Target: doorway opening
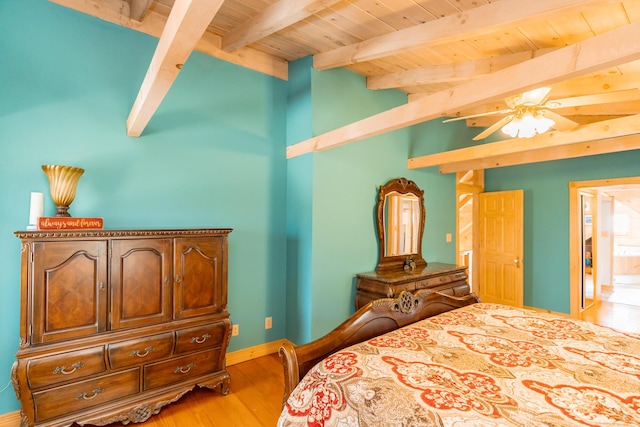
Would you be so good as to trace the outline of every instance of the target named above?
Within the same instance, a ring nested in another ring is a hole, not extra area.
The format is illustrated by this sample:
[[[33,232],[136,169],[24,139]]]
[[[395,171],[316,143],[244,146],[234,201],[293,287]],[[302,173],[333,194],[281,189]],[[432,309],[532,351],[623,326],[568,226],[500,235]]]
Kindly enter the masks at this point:
[[[580,318],[588,310],[591,317],[604,303],[610,308],[612,304],[625,304],[625,310],[640,310],[640,177],[574,182],[570,183],[570,285],[571,317]]]
[[[477,224],[474,224],[474,218],[478,218],[478,195],[484,192],[484,170],[471,170],[463,172],[457,172],[456,177],[456,198],[457,202],[456,227],[456,264],[459,266],[464,266],[468,267],[468,275],[470,287],[472,292],[479,293],[478,280],[477,255],[478,251]]]
[[[594,202],[597,198],[597,192],[595,195],[592,189],[591,191],[580,191],[579,195],[580,201],[580,225],[579,229],[581,248],[581,260],[580,297],[580,306],[581,310],[587,309],[593,305],[595,300],[595,283],[593,276],[593,215],[595,208]]]

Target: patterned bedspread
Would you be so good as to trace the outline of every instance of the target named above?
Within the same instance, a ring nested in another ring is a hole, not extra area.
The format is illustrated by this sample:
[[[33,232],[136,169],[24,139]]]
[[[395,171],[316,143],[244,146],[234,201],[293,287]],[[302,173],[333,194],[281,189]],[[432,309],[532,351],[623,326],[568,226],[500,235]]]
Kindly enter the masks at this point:
[[[589,323],[506,306],[479,303],[439,315],[345,349],[320,362],[304,377],[288,399],[277,426],[368,426],[372,427],[393,426],[554,426],[640,426],[640,334],[627,334]]]

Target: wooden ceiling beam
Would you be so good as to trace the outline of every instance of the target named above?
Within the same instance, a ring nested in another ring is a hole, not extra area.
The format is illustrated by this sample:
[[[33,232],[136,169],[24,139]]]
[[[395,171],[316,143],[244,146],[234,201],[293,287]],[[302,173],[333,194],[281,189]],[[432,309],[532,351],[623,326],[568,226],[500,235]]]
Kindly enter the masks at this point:
[[[148,11],[153,1],[154,0],[129,0],[130,6],[130,18],[135,21],[141,22]]]
[[[163,31],[143,82],[127,120],[127,135],[132,136],[139,136],[142,132],[157,109],[186,61],[222,4],[225,0],[200,0],[196,1],[182,0],[176,0]]]
[[[488,101],[502,99],[509,95],[580,76],[617,65],[640,59],[640,45],[636,42],[640,37],[640,23],[633,23],[595,37],[560,49],[465,83],[451,89],[435,93],[430,95],[303,141],[287,148],[287,159],[314,151],[321,151],[443,116],[453,111],[476,107]]]
[[[614,152],[640,148],[640,114],[627,117],[581,126],[573,130],[561,132],[549,132],[530,138],[519,138],[506,140],[412,158],[408,160],[407,165],[409,169],[415,169],[436,166],[440,166],[440,173],[449,173],[477,169],[485,169],[519,164],[530,163]]]
[[[104,20],[113,23],[131,28],[136,26],[140,23],[131,22],[131,6],[130,2],[123,0],[50,0],[51,2]]]
[[[147,11],[142,21],[137,21],[131,17],[130,4],[124,0],[50,0],[51,2],[86,14],[119,25],[159,38],[167,22],[166,17],[152,10]],[[196,45],[195,50],[219,59],[253,70],[285,80],[288,78],[288,62],[251,48],[245,48],[229,53],[221,49],[222,41],[221,37],[207,31]]]
[[[367,78],[367,88],[372,90],[407,87],[411,86],[465,81],[474,79],[525,61],[549,52],[555,49],[542,49],[537,51],[522,52],[450,64],[437,65],[371,77]]]
[[[222,47],[225,51],[230,52],[246,46],[307,18],[312,15],[341,1],[342,0],[281,0],[268,7],[259,15],[247,22],[235,28],[223,38]]]
[[[620,74],[613,73],[616,70],[602,70],[599,73],[570,80],[553,85],[552,92],[552,98],[560,98],[598,93],[605,93],[632,89],[636,89],[640,87],[640,72],[635,72]]]
[[[550,93],[550,100],[554,99],[596,94],[604,94],[633,89],[638,89],[640,85],[640,73],[614,74],[605,71],[608,70],[601,70],[593,75],[585,76],[560,82],[552,85],[552,90]],[[451,116],[465,116],[496,111],[508,108],[503,99],[499,101],[488,103],[476,108],[451,112]],[[412,102],[429,95],[428,93],[415,93],[408,95],[408,101]],[[632,110],[629,114],[636,114]],[[610,106],[616,105],[614,104],[607,104]],[[627,114],[621,112],[618,114]]]
[[[607,0],[510,0],[495,2],[453,15],[449,15],[433,21],[373,38],[354,44],[314,55],[314,67],[319,70],[323,70],[345,66],[432,46],[465,39],[472,39],[479,36],[552,17],[556,17],[561,14],[578,11],[583,12],[586,7],[611,2]]]
[[[605,139],[572,144],[563,145],[534,151],[522,152],[475,161],[451,163],[440,166],[439,170],[441,174],[453,173],[465,170],[469,167],[489,169],[493,168],[528,164],[533,163],[613,153],[640,149],[640,135],[630,135],[611,139]]]

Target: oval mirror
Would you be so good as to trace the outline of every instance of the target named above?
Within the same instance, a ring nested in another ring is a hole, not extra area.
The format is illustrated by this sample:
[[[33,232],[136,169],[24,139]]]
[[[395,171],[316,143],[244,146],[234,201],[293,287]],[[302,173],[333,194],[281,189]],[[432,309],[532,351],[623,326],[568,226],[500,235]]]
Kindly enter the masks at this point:
[[[428,265],[422,256],[422,238],[424,229],[425,215],[423,192],[414,182],[403,178],[397,178],[380,187],[377,205],[377,224],[380,249],[380,257],[376,271],[401,270],[412,270],[418,267],[423,267]]]

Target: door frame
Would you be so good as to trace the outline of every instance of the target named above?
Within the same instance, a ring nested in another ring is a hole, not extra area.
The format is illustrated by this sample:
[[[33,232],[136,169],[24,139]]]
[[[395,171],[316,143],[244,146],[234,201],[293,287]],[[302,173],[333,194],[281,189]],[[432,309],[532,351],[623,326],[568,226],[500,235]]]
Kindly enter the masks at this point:
[[[573,181],[569,182],[569,265],[570,295],[570,316],[575,319],[579,319],[582,311],[580,302],[581,294],[580,288],[582,271],[582,249],[580,243],[580,229],[581,225],[580,204],[579,192],[595,188],[606,191],[606,187],[625,185],[640,185],[640,176],[632,177],[616,178],[582,181]]]

